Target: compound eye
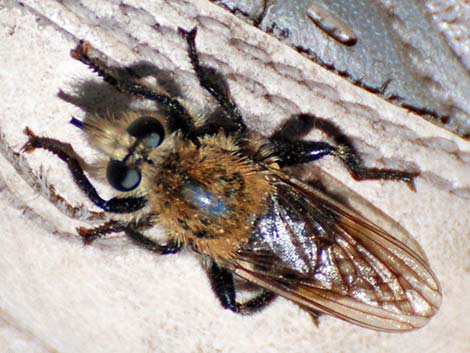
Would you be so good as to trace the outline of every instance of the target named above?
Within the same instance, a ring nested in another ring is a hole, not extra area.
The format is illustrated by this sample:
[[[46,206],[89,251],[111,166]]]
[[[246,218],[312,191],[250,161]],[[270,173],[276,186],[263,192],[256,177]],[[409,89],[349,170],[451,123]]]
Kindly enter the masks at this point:
[[[127,127],[127,132],[138,140],[141,140],[145,147],[150,148],[154,148],[159,146],[162,142],[164,138],[164,129],[161,123],[157,119],[150,117],[141,117],[130,124],[128,128]]]
[[[135,168],[131,168],[127,166],[122,162],[115,160],[111,160],[108,165],[106,175],[109,182],[114,189],[125,192],[130,191],[134,189],[140,184],[141,180],[141,174],[139,170]]]

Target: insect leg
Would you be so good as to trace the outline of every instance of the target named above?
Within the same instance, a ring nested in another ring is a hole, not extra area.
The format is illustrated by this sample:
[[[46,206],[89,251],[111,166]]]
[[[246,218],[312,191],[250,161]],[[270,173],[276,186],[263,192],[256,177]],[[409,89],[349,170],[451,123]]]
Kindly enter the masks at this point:
[[[82,168],[78,157],[70,145],[51,138],[38,137],[27,127],[24,132],[29,138],[28,142],[23,147],[24,152],[31,152],[38,147],[44,149],[54,154],[66,163],[76,184],[95,205],[108,212],[119,213],[131,213],[143,208],[146,204],[147,200],[143,197],[113,198],[107,201],[101,198],[85,174]]]
[[[310,162],[335,153],[336,149],[335,147],[325,142],[311,141],[294,141],[278,140],[272,139],[272,147],[274,148],[274,152],[277,158],[277,162],[281,168],[283,167],[295,165]]]
[[[191,61],[194,70],[197,76],[201,86],[205,89],[214,97],[236,126],[236,130],[241,132],[245,130],[246,126],[239,110],[237,106],[229,95],[228,88],[224,79],[214,68],[202,66],[199,61],[199,56],[196,47],[195,40],[197,32],[197,27],[194,27],[191,31],[187,31],[181,28],[178,29],[179,33],[186,39],[188,46],[188,55]]]
[[[83,63],[95,72],[107,82],[118,90],[119,92],[132,95],[141,98],[151,100],[166,107],[169,112],[169,126],[172,131],[179,129],[186,133],[191,130],[193,126],[192,119],[184,106],[177,100],[162,92],[157,92],[146,86],[137,82],[119,77],[115,72],[116,70],[110,67],[102,60],[96,57],[92,57],[89,55],[92,48],[91,43],[81,40],[77,46],[70,53],[71,57]]]
[[[414,189],[413,179],[419,175],[419,172],[409,172],[392,169],[370,168],[365,167],[362,159],[353,146],[348,137],[343,134],[340,129],[330,122],[313,116],[304,114],[295,117],[282,126],[279,130],[275,132],[271,138],[275,151],[280,159],[280,166],[288,166],[313,161],[328,155],[333,155],[341,159],[354,179],[358,180],[375,179],[379,179],[400,180],[408,183],[411,188]],[[334,141],[336,145],[332,145],[325,142],[311,141],[293,140],[307,134],[312,127],[318,129],[331,137]]]
[[[83,240],[86,246],[98,238],[109,234],[123,232],[132,240],[139,245],[144,247],[149,250],[163,255],[166,254],[173,254],[182,249],[182,244],[174,242],[166,245],[161,245],[147,237],[138,231],[135,224],[125,224],[112,220],[111,221],[97,227],[91,229],[82,227],[77,228],[79,235],[83,237]]]
[[[235,313],[246,314],[250,314],[267,306],[276,296],[275,294],[269,291],[263,290],[260,294],[244,303],[238,303],[236,300],[236,293],[232,274],[224,268],[220,267],[214,262],[212,262],[209,272],[210,280],[214,291],[225,309],[229,309]]]
[[[157,253],[163,255],[176,253],[182,249],[182,244],[175,241],[165,245],[162,245],[147,237],[141,233],[134,227],[127,225],[124,229],[127,236],[139,245],[144,247],[149,250]]]
[[[82,238],[85,245],[89,245],[98,238],[105,236],[109,234],[121,232],[124,230],[121,223],[113,220],[110,221],[96,227],[92,228],[79,227],[75,229]]]

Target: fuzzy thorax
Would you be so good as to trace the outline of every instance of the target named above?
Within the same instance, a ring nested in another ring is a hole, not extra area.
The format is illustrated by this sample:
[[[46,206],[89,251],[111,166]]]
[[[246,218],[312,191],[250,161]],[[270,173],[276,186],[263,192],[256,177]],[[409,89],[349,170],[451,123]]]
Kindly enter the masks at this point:
[[[230,258],[241,244],[245,243],[253,232],[255,220],[265,208],[267,198],[271,190],[267,173],[257,164],[239,154],[236,144],[224,134],[205,137],[199,140],[199,147],[175,134],[165,142],[161,149],[155,150],[150,157],[154,163],[144,172],[148,190],[149,200],[153,213],[161,224],[179,241],[217,260]]]

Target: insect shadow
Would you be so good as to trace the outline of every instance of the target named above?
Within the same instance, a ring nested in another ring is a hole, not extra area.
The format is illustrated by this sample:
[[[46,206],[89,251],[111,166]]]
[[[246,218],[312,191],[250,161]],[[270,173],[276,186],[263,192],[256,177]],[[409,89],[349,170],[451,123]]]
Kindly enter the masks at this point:
[[[103,115],[108,114],[118,116],[122,113],[130,110],[135,98],[124,93],[119,92],[107,82],[90,79],[88,80],[78,80],[70,84],[70,88],[67,91],[59,90],[58,97],[65,101],[78,107],[86,113],[91,114]],[[167,70],[163,70],[148,61],[141,61],[126,67],[111,66],[110,69],[116,76],[123,80],[137,80],[149,78],[155,79],[158,86],[162,88],[171,95],[175,97],[182,97],[180,85],[172,78],[172,72]],[[161,106],[155,105],[153,109],[161,109]]]

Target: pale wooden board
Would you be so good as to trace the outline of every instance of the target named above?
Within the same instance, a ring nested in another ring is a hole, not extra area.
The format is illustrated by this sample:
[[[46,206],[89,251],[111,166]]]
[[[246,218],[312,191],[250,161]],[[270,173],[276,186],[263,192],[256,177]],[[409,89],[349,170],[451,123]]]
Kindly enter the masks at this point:
[[[0,352],[360,352],[468,352],[470,273],[470,144],[406,111],[391,105],[320,68],[272,38],[242,23],[229,14],[203,0],[187,1],[152,0],[125,3],[139,8],[117,6],[119,1],[47,1],[25,1],[26,8],[0,6],[0,82],[2,147],[9,146],[18,152],[26,139],[22,132],[27,125],[36,132],[70,142],[86,160],[94,160],[95,154],[79,131],[68,123],[71,115],[82,117],[83,111],[57,97],[59,90],[70,92],[75,81],[95,78],[83,65],[70,59],[69,52],[79,38],[86,38],[107,55],[123,65],[146,59],[165,69],[175,71],[196,101],[204,104],[186,56],[185,45],[176,33],[177,27],[200,27],[197,43],[205,61],[219,68],[227,77],[233,94],[250,126],[268,134],[287,116],[301,112],[313,113],[336,122],[353,138],[371,165],[419,168],[416,194],[400,183],[372,182],[355,183],[337,162],[329,159],[320,163],[335,176],[402,224],[421,244],[442,284],[444,295],[443,307],[430,324],[418,331],[406,334],[385,334],[367,330],[326,316],[321,318],[319,327],[315,327],[307,314],[288,301],[279,298],[270,308],[250,317],[237,316],[221,308],[197,259],[189,253],[158,257],[121,239],[111,239],[84,248],[75,232],[75,227],[84,224],[66,217],[37,192],[33,191],[6,159],[0,156],[0,250]],[[64,165],[48,153],[36,152],[25,157],[37,173],[42,167],[49,182],[72,204],[93,208],[73,183]],[[158,30],[151,29],[154,20],[161,24]]]

